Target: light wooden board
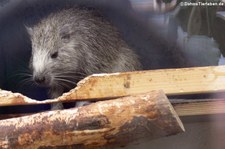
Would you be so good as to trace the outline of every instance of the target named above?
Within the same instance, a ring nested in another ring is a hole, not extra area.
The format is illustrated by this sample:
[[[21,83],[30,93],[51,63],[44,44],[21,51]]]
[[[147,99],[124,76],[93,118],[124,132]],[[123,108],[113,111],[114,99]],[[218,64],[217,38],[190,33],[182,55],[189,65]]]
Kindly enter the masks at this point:
[[[191,100],[193,101],[186,100],[182,101],[184,102],[179,102],[179,100],[176,101],[178,101],[177,103],[173,103],[174,108],[176,112],[177,112],[179,116],[183,117],[188,116],[200,116],[209,115],[224,114],[225,116],[225,99],[205,99],[203,100]]]
[[[188,94],[205,93],[223,91],[225,91],[225,66],[217,66],[215,67],[202,67],[192,68],[174,69],[152,70],[148,71],[132,72],[121,73],[107,74],[93,75],[82,80],[78,85],[78,87],[65,94],[58,99],[66,100],[73,99],[88,99],[93,98],[97,99],[106,98],[113,98],[135,94],[140,93],[144,93],[153,90],[162,90],[168,95],[177,95]]]
[[[154,90],[163,90],[166,95],[180,95],[185,94],[206,93],[210,93],[214,92],[225,91],[225,66],[217,66],[213,67],[200,67],[194,68],[172,69],[154,70],[134,72],[117,73],[109,74],[98,74],[90,76],[80,81],[75,89],[73,89],[69,92],[64,94],[60,97],[54,100],[36,101],[23,96],[19,94],[11,95],[12,93],[0,90],[0,106],[14,105],[27,104],[42,104],[68,100],[90,100],[92,99],[101,100],[105,98],[114,98],[148,92]],[[17,99],[18,96],[20,100]]]

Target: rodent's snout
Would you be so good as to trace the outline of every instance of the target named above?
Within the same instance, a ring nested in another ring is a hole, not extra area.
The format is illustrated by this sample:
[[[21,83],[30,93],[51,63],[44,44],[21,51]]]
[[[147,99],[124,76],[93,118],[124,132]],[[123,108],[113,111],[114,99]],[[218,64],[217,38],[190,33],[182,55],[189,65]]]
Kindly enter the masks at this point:
[[[41,86],[49,86],[50,85],[50,81],[48,77],[44,75],[34,75],[33,78],[34,82]]]
[[[35,76],[34,79],[35,82],[39,84],[43,84],[44,83],[46,79],[45,76]]]

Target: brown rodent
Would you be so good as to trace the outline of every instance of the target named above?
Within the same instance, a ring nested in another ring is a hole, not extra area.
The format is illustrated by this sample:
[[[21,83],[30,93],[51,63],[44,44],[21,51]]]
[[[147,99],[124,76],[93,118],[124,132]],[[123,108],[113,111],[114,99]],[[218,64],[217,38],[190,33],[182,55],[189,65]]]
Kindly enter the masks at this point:
[[[49,92],[52,99],[59,96],[66,90],[73,89],[76,85],[77,81],[86,76],[95,73],[103,73],[120,72],[137,70],[141,68],[137,55],[133,52],[121,37],[120,34],[115,27],[93,10],[90,10],[78,8],[68,8],[51,14],[44,18],[37,24],[27,29],[30,35],[32,44],[32,56],[30,62],[30,66],[33,72],[33,80],[38,84],[49,88]]]

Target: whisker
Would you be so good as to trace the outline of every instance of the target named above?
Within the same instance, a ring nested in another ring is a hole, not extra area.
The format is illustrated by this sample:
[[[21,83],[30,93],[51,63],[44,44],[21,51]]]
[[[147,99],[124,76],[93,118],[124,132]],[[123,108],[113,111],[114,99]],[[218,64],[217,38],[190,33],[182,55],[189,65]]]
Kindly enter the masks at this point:
[[[54,84],[57,86],[62,88],[66,88],[71,89],[71,86],[68,84],[64,82],[60,81],[60,83]]]
[[[55,75],[55,78],[59,78],[73,81],[78,81],[84,78],[83,76],[77,76],[73,75],[75,76],[67,75]]]
[[[77,76],[56,76],[56,78],[62,78],[76,81],[79,80],[83,79],[85,77]]]
[[[29,84],[29,85],[33,83],[33,80],[31,78],[30,76],[30,78],[26,78],[20,81],[19,86],[20,87],[24,86]]]
[[[17,77],[23,78],[28,77],[32,77],[32,74],[31,73],[27,73],[23,72],[25,73],[18,73],[10,75],[9,78],[10,79]]]
[[[78,75],[87,76],[87,74],[86,73],[78,72],[68,71],[64,71],[66,72],[54,72],[54,74],[61,75],[67,75],[65,74],[69,75],[73,75],[71,74]]]
[[[70,80],[65,79],[56,77],[55,76],[55,80],[58,81],[66,82],[72,84],[76,84],[76,83]]]

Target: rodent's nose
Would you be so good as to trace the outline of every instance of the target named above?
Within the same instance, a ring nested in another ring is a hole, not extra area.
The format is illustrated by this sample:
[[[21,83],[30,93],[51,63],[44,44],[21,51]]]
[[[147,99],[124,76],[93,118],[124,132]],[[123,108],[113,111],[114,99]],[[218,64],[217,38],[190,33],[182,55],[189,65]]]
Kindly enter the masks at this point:
[[[34,79],[35,82],[39,84],[44,84],[46,79],[45,76],[35,76]]]

